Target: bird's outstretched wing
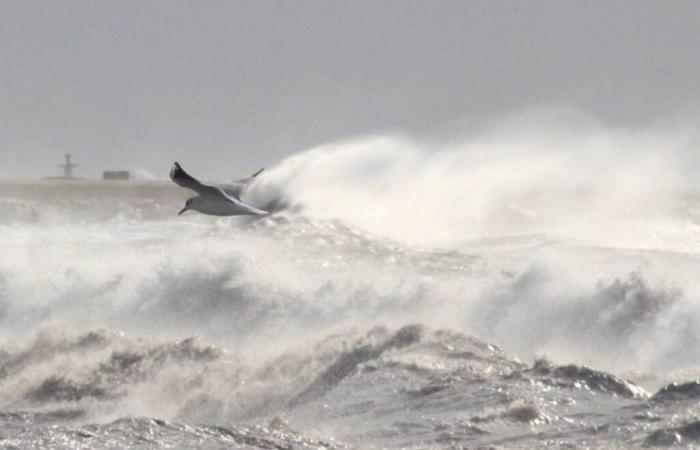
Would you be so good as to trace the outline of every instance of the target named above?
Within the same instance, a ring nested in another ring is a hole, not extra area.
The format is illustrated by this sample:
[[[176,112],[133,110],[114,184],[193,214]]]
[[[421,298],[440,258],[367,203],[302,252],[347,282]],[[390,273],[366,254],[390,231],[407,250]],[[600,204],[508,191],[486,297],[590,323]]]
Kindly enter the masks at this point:
[[[243,193],[259,174],[263,172],[264,168],[262,168],[256,172],[248,177],[236,180],[219,183],[214,185],[216,187],[222,190],[231,197],[239,199]]]
[[[186,172],[182,168],[178,162],[175,162],[170,172],[170,177],[173,182],[180,186],[194,191],[201,195],[212,194],[212,187],[203,184]]]
[[[219,188],[231,197],[240,198],[248,187],[255,179],[265,168],[264,167],[248,177],[239,179],[241,180],[226,181],[219,183],[215,184],[214,186]]]
[[[261,210],[250,205],[236,198],[231,197],[227,195],[223,190],[219,189],[222,194],[226,197],[226,199],[236,205],[241,211],[245,211],[247,214],[254,215],[265,215],[269,214],[269,212]]]

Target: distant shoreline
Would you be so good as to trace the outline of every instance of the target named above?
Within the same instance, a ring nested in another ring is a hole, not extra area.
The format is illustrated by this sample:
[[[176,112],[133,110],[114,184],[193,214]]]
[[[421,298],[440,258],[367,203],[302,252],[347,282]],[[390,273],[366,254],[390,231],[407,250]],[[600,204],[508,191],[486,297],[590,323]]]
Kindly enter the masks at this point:
[[[163,179],[158,180],[140,179],[116,180],[107,180],[99,178],[82,178],[76,177],[72,178],[54,177],[47,177],[43,178],[38,178],[30,179],[20,178],[14,179],[10,178],[4,179],[0,179],[0,184],[7,183],[33,183],[52,182],[67,183],[80,182],[97,183],[95,184],[104,183],[136,184],[144,183],[147,184],[171,184],[171,180]]]
[[[0,198],[24,198],[35,197],[56,198],[89,197],[113,198],[120,197],[153,198],[186,198],[191,193],[177,186],[168,180],[106,180],[84,179],[51,179],[19,180],[0,180]]]

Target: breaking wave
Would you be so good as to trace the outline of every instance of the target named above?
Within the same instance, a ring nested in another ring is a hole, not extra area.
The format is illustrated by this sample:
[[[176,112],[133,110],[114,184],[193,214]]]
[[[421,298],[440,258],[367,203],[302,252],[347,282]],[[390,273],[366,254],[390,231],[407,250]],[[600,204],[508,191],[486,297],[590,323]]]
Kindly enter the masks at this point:
[[[188,194],[165,182],[0,182],[0,412],[10,445],[38,449],[54,438],[89,447],[137,446],[134,435],[148,436],[160,445],[219,447],[232,444],[282,448],[301,446],[343,448],[344,443],[382,447],[441,446],[470,443],[528,448],[550,438],[579,443],[593,432],[605,434],[605,448],[697,441],[695,413],[672,415],[674,405],[693,402],[700,350],[697,274],[700,267],[696,197],[684,181],[681,158],[662,157],[660,148],[680,155],[687,141],[673,134],[616,132],[589,123],[584,130],[563,126],[551,131],[531,126],[526,117],[460,143],[425,143],[389,135],[331,144],[299,154],[265,171],[246,194],[247,201],[274,213],[261,219],[175,215]],[[625,419],[629,427],[610,424]]]

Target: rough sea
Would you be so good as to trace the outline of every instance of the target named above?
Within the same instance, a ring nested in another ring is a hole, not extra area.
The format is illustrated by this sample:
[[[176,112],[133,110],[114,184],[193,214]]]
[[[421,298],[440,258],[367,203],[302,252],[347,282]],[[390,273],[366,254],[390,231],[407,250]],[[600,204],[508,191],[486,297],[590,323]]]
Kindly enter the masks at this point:
[[[634,166],[634,172],[603,170],[595,156],[573,161],[556,152],[535,158],[506,157],[486,139],[479,158],[459,147],[434,155],[398,138],[381,137],[320,148],[292,157],[264,171],[244,198],[275,213],[263,218],[217,218],[188,213],[176,216],[189,193],[166,182],[20,181],[0,184],[0,449],[323,449],[572,449],[691,448],[700,442],[700,198],[690,190],[657,188],[662,172],[654,159]],[[196,163],[180,162],[197,175]]]

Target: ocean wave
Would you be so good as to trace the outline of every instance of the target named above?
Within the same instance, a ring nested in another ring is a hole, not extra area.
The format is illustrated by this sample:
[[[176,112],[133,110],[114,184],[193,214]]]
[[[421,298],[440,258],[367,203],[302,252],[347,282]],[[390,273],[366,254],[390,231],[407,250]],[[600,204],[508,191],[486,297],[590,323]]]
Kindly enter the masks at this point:
[[[616,191],[615,200],[598,208],[604,182],[579,191],[577,183],[544,183],[559,163],[554,158],[533,177],[511,179],[508,171],[494,189],[471,198],[482,174],[501,167],[497,156],[480,163],[465,156],[461,146],[437,156],[416,144],[392,138],[330,145],[287,160],[269,170],[251,188],[246,199],[275,213],[258,219],[176,215],[187,193],[161,181],[120,184],[90,182],[0,183],[0,338],[0,418],[10,431],[3,444],[39,448],[51,439],[104,448],[132,445],[133,433],[148,435],[152,446],[199,441],[202,445],[268,447],[320,446],[439,447],[450,445],[528,448],[555,441],[578,446],[593,433],[603,437],[601,448],[665,444],[676,436],[693,441],[695,382],[699,354],[696,226],[683,194],[665,191],[655,198],[668,204],[646,215],[635,192]],[[583,199],[577,211],[561,203]],[[444,178],[450,192],[433,190]],[[672,412],[680,405],[685,409],[682,418]],[[525,189],[537,180],[537,193]],[[602,223],[590,225],[597,214]]]
[[[1,237],[6,252],[0,256],[0,315],[6,325],[0,333],[7,337],[29,335],[43,328],[110,329],[158,335],[201,335],[225,343],[234,340],[242,345],[270,342],[302,340],[358,323],[381,324],[416,321],[429,326],[448,327],[484,336],[530,361],[541,356],[564,362],[584,363],[614,371],[660,372],[687,369],[698,356],[694,274],[698,261],[692,254],[623,250],[589,246],[544,237],[507,244],[498,239],[491,251],[485,242],[474,252],[418,247],[379,237],[335,221],[322,221],[284,215],[248,222],[199,220],[8,226]]]

